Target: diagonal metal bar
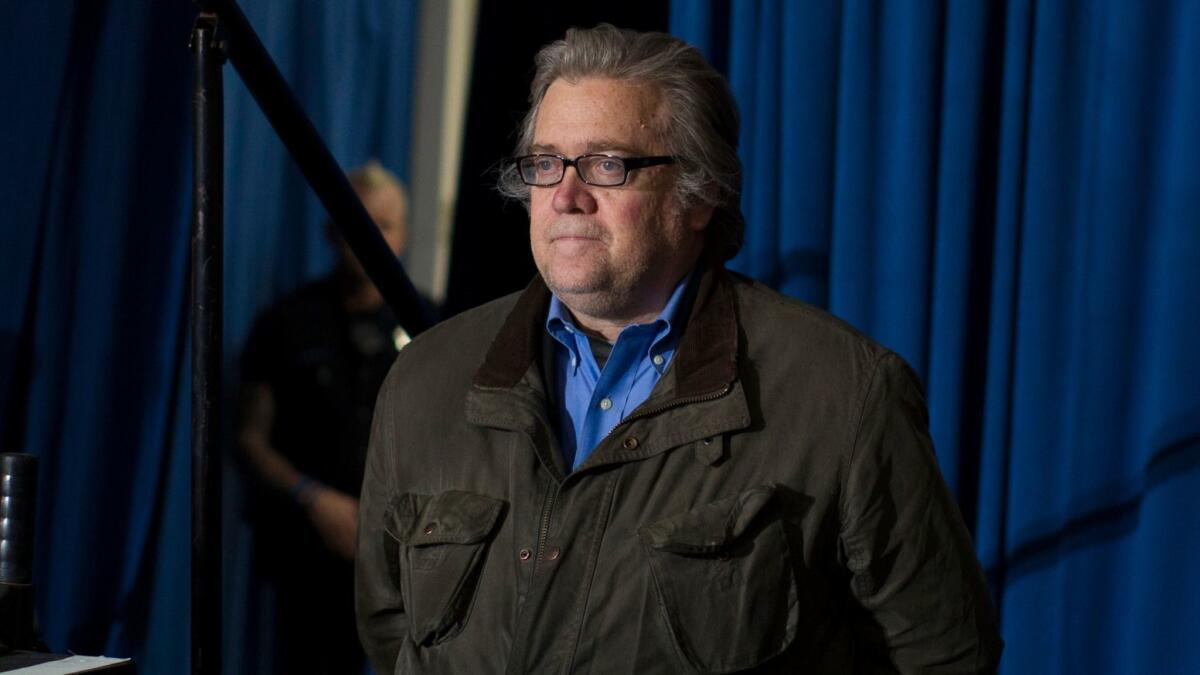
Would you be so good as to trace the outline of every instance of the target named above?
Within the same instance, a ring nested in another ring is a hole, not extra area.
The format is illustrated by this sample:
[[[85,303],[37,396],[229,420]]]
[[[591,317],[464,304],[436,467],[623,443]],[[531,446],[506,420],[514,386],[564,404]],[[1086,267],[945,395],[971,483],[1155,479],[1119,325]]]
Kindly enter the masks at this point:
[[[394,312],[401,326],[413,337],[434,324],[437,318],[432,309],[422,300],[333,157],[234,0],[195,0],[201,11],[191,37],[195,63],[192,256],[192,310],[193,360],[192,411],[192,582],[191,673],[210,675],[221,671],[221,579],[220,410],[222,333],[223,89],[221,69],[226,54],[370,278]]]
[[[400,325],[413,337],[437,322],[436,314],[422,299],[362,205],[341,168],[296,100],[293,93],[241,10],[234,0],[197,0],[200,7],[219,16],[229,59],[354,253],[395,314]]]

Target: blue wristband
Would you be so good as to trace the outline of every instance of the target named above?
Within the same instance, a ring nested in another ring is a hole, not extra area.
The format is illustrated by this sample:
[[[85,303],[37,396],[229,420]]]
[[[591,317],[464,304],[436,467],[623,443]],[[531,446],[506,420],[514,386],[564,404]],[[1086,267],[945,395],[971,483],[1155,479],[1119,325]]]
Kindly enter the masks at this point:
[[[303,506],[308,506],[312,500],[312,490],[322,484],[303,474],[289,491],[289,496],[292,501],[298,505]]]

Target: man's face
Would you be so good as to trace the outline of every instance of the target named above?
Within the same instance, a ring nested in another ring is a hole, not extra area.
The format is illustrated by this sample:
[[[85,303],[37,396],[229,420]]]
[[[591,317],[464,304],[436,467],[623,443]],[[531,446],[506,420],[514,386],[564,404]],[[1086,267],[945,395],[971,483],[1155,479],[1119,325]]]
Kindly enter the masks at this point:
[[[402,196],[394,190],[385,187],[369,188],[355,186],[355,190],[368,214],[379,229],[390,249],[398,256],[402,254],[406,243],[407,224],[405,220],[405,209]],[[352,277],[365,283],[368,280],[365,271],[347,243],[339,235],[334,235],[341,265]]]
[[[703,231],[712,209],[685,211],[674,194],[676,168],[668,165],[630,171],[626,185],[600,188],[583,182],[574,168],[568,168],[562,182],[550,187],[530,187],[531,245],[535,263],[550,288],[578,315],[609,320],[642,320],[657,314],[681,277],[693,267],[703,246]],[[592,152],[629,157],[667,154],[659,95],[653,85],[590,77],[574,83],[559,79],[547,89],[537,116],[531,153],[559,154],[571,159]]]
[[[371,188],[356,188],[357,193],[371,218],[375,223],[394,254],[398,256],[402,254],[405,246],[407,227],[403,197],[393,189],[386,187]]]

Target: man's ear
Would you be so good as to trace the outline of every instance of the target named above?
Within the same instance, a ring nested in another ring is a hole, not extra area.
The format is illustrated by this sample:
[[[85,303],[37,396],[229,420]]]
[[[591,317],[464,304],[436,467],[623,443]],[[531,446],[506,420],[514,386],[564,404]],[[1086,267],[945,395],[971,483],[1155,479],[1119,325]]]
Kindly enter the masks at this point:
[[[700,234],[706,229],[712,218],[715,211],[714,203],[718,201],[718,189],[716,185],[708,183],[705,188],[706,198],[704,202],[694,205],[685,217],[685,221],[689,229]]]
[[[697,233],[702,232],[706,229],[714,213],[714,206],[705,204],[694,207],[685,215],[685,221],[688,228]]]

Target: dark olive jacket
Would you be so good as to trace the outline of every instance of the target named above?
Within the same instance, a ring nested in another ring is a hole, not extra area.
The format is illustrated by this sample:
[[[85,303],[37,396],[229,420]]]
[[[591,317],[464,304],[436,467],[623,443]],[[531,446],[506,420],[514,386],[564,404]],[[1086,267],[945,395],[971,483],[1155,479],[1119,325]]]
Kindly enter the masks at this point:
[[[902,360],[825,313],[718,268],[705,273],[677,355],[648,400],[607,436],[575,473],[565,471],[548,406],[542,354],[549,292],[539,278],[525,291],[465,313],[426,332],[402,351],[378,398],[361,504],[356,596],[360,635],[379,673],[720,673],[991,672],[1002,647],[982,574],[961,517],[935,465],[921,388]]]

